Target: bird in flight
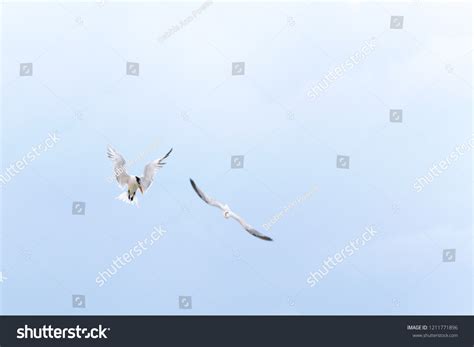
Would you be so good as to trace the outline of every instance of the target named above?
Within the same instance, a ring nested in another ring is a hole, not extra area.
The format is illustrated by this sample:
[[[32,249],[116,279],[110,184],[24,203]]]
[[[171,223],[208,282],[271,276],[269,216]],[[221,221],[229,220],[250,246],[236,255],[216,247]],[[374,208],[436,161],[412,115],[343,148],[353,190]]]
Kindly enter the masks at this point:
[[[210,205],[218,208],[222,210],[223,214],[226,219],[232,218],[239,222],[242,227],[248,232],[252,235],[266,241],[274,241],[269,237],[264,235],[255,229],[250,225],[243,220],[240,216],[236,214],[231,210],[227,204],[223,204],[220,202],[206,195],[196,184],[191,178],[190,182],[194,190],[201,199],[205,202]]]
[[[149,188],[152,185],[156,171],[165,165],[164,161],[172,151],[172,147],[170,150],[164,157],[152,161],[145,166],[143,176],[133,176],[128,174],[126,170],[126,162],[123,156],[110,146],[107,148],[107,156],[111,159],[114,164],[114,174],[120,187],[123,188],[127,187],[127,190],[118,196],[117,199],[130,204],[137,204],[137,199],[135,196],[138,189],[143,195]]]

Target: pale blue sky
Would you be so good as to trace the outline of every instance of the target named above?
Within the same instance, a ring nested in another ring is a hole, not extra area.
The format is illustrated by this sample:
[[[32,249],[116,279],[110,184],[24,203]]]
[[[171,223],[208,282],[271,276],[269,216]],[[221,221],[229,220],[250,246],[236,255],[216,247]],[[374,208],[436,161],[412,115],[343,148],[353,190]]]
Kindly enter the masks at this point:
[[[465,154],[421,193],[416,193],[412,183],[457,146],[469,140],[472,134],[471,5],[282,3],[214,4],[161,44],[156,39],[191,14],[201,3],[121,4],[85,4],[4,4],[2,26],[2,171],[57,129],[62,140],[2,187],[2,270],[9,279],[0,285],[3,314],[472,314],[472,153]],[[145,163],[175,149],[137,210],[114,199],[121,191],[106,180],[113,170],[105,154],[108,143],[116,147],[130,162],[147,150],[146,156],[128,171],[140,175]],[[190,188],[191,176],[206,193],[227,203],[258,229],[288,204],[317,186],[317,192],[282,218],[268,233],[275,240],[272,244],[250,236],[234,222],[225,220],[219,211],[205,205]],[[309,272],[317,270],[325,259],[357,237],[372,223],[380,233],[357,253],[339,265],[312,289],[306,282]],[[168,233],[99,289],[94,280],[110,263],[145,238],[160,224]],[[308,98],[308,88],[357,51],[372,37],[377,47],[367,58],[332,84],[316,102]],[[71,308],[71,295],[86,294],[86,309]],[[193,296],[193,310],[178,309],[179,295]],[[230,155],[245,155],[244,169],[230,169]],[[20,63],[33,62],[33,77],[18,77]],[[85,216],[71,215],[72,201],[86,202]],[[391,15],[404,15],[403,30],[389,29]],[[140,63],[140,76],[126,76],[126,61]],[[231,63],[245,61],[245,76],[231,76]],[[403,123],[389,123],[390,108],[403,109]],[[336,155],[350,155],[350,170],[336,168]],[[442,249],[457,249],[455,263],[442,263]]]

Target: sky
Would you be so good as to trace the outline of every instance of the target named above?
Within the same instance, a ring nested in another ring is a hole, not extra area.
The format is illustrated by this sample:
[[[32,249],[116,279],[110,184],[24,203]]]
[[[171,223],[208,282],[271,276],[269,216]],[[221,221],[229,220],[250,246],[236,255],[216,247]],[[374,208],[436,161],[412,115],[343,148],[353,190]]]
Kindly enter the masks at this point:
[[[189,2],[136,4],[107,2],[79,3],[5,3],[2,10],[1,171],[1,272],[4,279],[0,284],[2,314],[22,314],[267,315],[473,314],[472,198],[472,11],[470,3],[427,4],[423,3],[250,3]],[[129,173],[141,176],[144,165],[174,149],[145,196],[138,195],[140,207],[130,206],[115,199],[122,190],[111,180],[112,166],[105,153],[110,144],[130,162]],[[199,199],[188,182],[190,177],[207,194],[227,204],[257,229],[274,239],[273,243],[257,239]],[[347,246],[353,250],[312,287],[307,278]],[[125,252],[134,256],[103,283],[98,278]],[[352,245],[370,226],[377,232],[357,250]],[[429,177],[432,181],[417,189],[419,177]],[[315,98],[310,92],[319,85],[325,86]]]

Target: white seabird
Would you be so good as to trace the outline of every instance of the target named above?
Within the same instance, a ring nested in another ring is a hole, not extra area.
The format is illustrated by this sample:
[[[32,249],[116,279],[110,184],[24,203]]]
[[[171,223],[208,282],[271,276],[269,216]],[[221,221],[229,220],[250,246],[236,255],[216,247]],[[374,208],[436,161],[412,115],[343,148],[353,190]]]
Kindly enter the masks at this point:
[[[236,214],[231,210],[227,204],[223,204],[220,202],[206,195],[196,184],[191,178],[190,183],[197,194],[203,201],[210,205],[218,208],[222,210],[223,214],[226,219],[232,218],[239,222],[244,229],[248,232],[254,236],[267,241],[274,241],[269,237],[264,235],[255,229],[250,225],[243,220],[240,216]]]
[[[169,152],[163,157],[152,161],[145,166],[143,176],[132,176],[127,173],[126,168],[126,162],[122,155],[109,145],[107,152],[107,156],[114,162],[114,174],[120,187],[123,188],[127,187],[128,189],[117,197],[117,199],[131,204],[137,204],[137,200],[135,197],[137,190],[140,190],[143,195],[146,192],[152,184],[156,171],[165,165],[164,161],[169,155],[173,151],[172,147]]]

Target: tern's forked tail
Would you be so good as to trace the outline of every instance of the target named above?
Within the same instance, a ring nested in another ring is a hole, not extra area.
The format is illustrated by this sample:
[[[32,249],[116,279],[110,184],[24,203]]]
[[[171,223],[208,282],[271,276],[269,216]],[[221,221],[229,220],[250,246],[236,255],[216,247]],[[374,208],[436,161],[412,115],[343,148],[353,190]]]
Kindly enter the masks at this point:
[[[138,207],[138,200],[136,195],[133,200],[133,201],[129,199],[129,196],[127,190],[120,194],[120,195],[116,197],[116,199],[124,202],[128,204],[135,205]]]

